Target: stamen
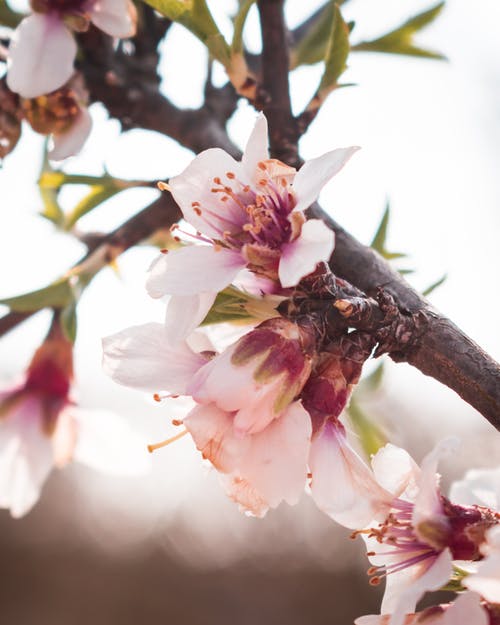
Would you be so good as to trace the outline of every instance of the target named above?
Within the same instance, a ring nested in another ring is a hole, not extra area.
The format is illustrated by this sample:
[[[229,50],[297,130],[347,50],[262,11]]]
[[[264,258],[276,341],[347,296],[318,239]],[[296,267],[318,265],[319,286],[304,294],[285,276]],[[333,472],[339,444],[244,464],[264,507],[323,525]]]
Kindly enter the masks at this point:
[[[149,452],[151,453],[156,450],[164,447],[178,440],[188,433],[188,429],[186,429],[174,436],[159,443],[153,444],[147,446]]]
[[[167,191],[171,192],[171,187],[166,183],[162,181],[159,181],[157,184],[158,189],[161,191]]]
[[[231,179],[235,179],[235,174],[232,172],[227,172],[226,174],[227,178]]]
[[[172,419],[172,421],[171,421],[174,426],[179,426],[183,424],[183,420],[176,419]]]

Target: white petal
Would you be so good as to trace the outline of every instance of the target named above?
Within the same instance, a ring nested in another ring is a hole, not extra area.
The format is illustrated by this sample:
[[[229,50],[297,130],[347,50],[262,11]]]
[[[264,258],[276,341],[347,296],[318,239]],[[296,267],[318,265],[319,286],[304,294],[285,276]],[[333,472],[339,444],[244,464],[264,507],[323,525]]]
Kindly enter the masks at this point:
[[[486,557],[477,564],[476,572],[472,573],[466,577],[463,583],[468,588],[477,592],[486,600],[493,603],[500,603],[500,526],[495,526],[487,532],[486,536],[487,542],[482,546],[481,550]]]
[[[421,471],[418,480],[418,494],[415,500],[415,504],[412,518],[412,522],[418,535],[418,525],[427,521],[433,521],[442,519],[443,515],[443,511],[439,486],[439,475],[437,472],[438,464],[440,459],[457,451],[459,445],[459,441],[457,437],[449,437],[438,443],[432,451],[426,455],[421,464]]]
[[[225,473],[229,473],[236,470],[241,458],[250,443],[249,439],[238,438],[234,435],[232,415],[212,404],[195,407],[184,419],[183,423],[192,436],[197,448],[202,454],[204,458],[209,460],[218,471]]]
[[[396,497],[402,496],[405,500],[413,501],[417,493],[417,488],[416,481],[420,474],[420,470],[418,466],[406,450],[389,443],[379,450],[372,459],[372,468],[378,483],[385,489],[391,493]]]
[[[90,12],[92,23],[106,33],[114,37],[124,38],[134,36],[136,29],[136,13],[135,9],[128,0],[98,0],[93,6]]]
[[[9,51],[7,82],[10,89],[26,98],[33,98],[53,91],[64,85],[69,79],[73,73],[73,63],[76,55],[77,45],[72,35],[63,23],[55,17],[34,13],[23,20],[16,30],[13,37]]]
[[[263,113],[259,113],[254,127],[248,140],[242,159],[242,165],[248,177],[253,179],[258,162],[267,160],[269,157],[268,132],[268,127],[267,120]]]
[[[387,583],[381,609],[381,613],[393,613],[389,625],[404,625],[405,615],[415,611],[415,607],[420,598],[427,592],[437,590],[448,582],[452,571],[452,558],[449,549],[445,549],[435,560],[429,568],[422,573],[422,568],[413,566],[396,573],[392,573],[386,577]]]
[[[305,486],[307,471],[307,463],[312,429],[310,416],[299,402],[294,402],[285,411],[280,418],[272,422],[266,429],[251,437],[251,443],[240,467],[240,473],[262,496],[267,502],[270,508],[275,508],[282,500],[291,505],[296,504],[301,496]]]
[[[23,399],[19,404],[5,415],[0,421],[0,508],[8,508],[14,518],[18,518],[28,513],[38,499],[43,485],[53,465],[51,444],[49,437],[44,434],[42,428],[42,407],[36,399]]]
[[[492,508],[496,510],[500,510],[500,467],[495,469],[474,469],[467,472],[463,480],[453,483],[450,490],[450,497],[453,502],[465,505],[480,505]]]
[[[353,147],[341,148],[334,150],[314,159],[306,161],[297,174],[294,181],[293,188],[296,196],[297,202],[294,210],[305,210],[316,201],[323,187],[333,176],[337,174],[356,151],[361,148],[354,146]]]
[[[163,324],[149,323],[143,325],[131,327],[116,334],[103,339],[103,366],[106,373],[117,383],[149,392],[166,390],[174,394],[185,394],[186,385],[194,374],[206,361],[203,357],[195,353],[184,343],[178,343],[174,346],[169,343],[166,337]]]
[[[92,129],[92,119],[86,106],[80,108],[80,113],[71,126],[67,131],[53,135],[53,141],[54,145],[52,149],[49,153],[50,160],[62,160],[78,153],[82,148]]]
[[[172,344],[187,339],[205,318],[213,304],[217,293],[199,293],[199,294],[188,296],[172,296],[168,303],[165,324],[165,329],[166,339]]]
[[[225,231],[238,232],[247,220],[247,215],[245,209],[233,201],[221,201],[222,194],[212,192],[214,185],[214,178],[220,178],[224,185],[235,186],[236,180],[227,178],[227,173],[234,174],[241,183],[248,184],[250,180],[245,174],[240,164],[222,149],[214,148],[199,153],[181,174],[170,179],[169,184],[173,197],[180,207],[185,218],[196,230],[213,238],[220,239]],[[199,203],[200,214],[194,210],[193,203]]]
[[[320,261],[328,262],[334,248],[334,232],[327,227],[321,220],[313,219],[305,222],[300,235],[296,240],[283,246],[279,267],[279,276],[282,286],[286,288],[297,285],[300,279],[312,272]]]
[[[327,424],[322,431],[313,437],[309,461],[310,469],[312,473],[311,494],[318,507],[340,524],[353,529],[364,527],[390,506],[392,496],[378,485],[370,469],[349,445],[343,433],[335,426]]]
[[[186,296],[195,295],[209,291],[217,293],[225,288],[233,281],[240,270],[245,266],[245,262],[240,254],[226,249],[216,249],[211,246],[203,246],[191,245],[159,256],[150,267],[146,287],[151,297],[158,298],[168,294]]]
[[[480,597],[476,593],[470,592],[460,593],[452,605],[446,610],[442,625],[487,625],[490,621],[485,611],[480,603]],[[497,595],[497,601],[500,595]]]
[[[128,425],[123,418],[110,412],[72,409],[71,413],[78,424],[78,438],[73,459],[98,471],[111,475],[138,475],[148,473],[151,467],[151,460],[146,441]]]

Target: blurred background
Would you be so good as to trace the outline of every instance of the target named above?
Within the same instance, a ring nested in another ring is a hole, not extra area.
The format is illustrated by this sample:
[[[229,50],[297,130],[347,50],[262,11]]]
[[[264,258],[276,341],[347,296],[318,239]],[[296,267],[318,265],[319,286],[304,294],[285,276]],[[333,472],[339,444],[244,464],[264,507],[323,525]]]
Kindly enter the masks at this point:
[[[306,495],[296,508],[282,506],[262,520],[245,517],[225,497],[214,472],[204,465],[188,437],[153,455],[153,472],[140,478],[108,478],[77,465],[53,472],[35,509],[19,522],[0,510],[0,621],[14,625],[95,625],[174,622],[188,625],[261,624],[347,625],[358,615],[378,611],[381,590],[368,586],[363,546],[316,509]],[[448,0],[440,18],[418,36],[421,46],[443,52],[449,62],[367,53],[352,54],[344,80],[358,85],[334,92],[302,141],[302,155],[309,159],[337,146],[356,144],[363,148],[319,198],[335,218],[363,242],[370,243],[388,199],[392,207],[387,248],[409,255],[396,266],[417,270],[408,280],[421,290],[447,273],[447,281],[431,295],[432,302],[497,359],[500,354],[498,269],[500,129],[499,4],[493,0]],[[171,418],[181,416],[188,407],[176,402],[157,404],[150,398],[113,384],[101,371],[101,338],[133,324],[162,320],[165,305],[149,299],[144,288],[145,271],[158,252],[147,246],[131,250],[119,259],[119,275],[107,268],[96,277],[79,306],[76,370],[79,403],[86,408],[105,408],[123,415],[144,439],[153,443],[171,434]],[[457,433],[463,441],[461,453],[442,465],[444,489],[469,468],[500,465],[500,438],[484,419],[452,392],[408,366],[386,362],[382,387],[360,399],[364,411],[380,423],[392,442],[406,447],[419,460],[442,436]],[[42,208],[36,184],[41,165],[42,139],[25,128],[22,141],[0,171],[2,210],[0,230],[1,298],[43,286],[63,273],[83,253],[83,246],[35,214]],[[181,171],[193,155],[164,136],[137,130],[120,135],[119,125],[99,105],[91,107],[95,130],[81,154],[63,165],[66,172],[100,174],[104,165],[117,177],[164,179]],[[177,106],[200,106],[206,64],[204,47],[181,27],[173,26],[162,49],[163,90]],[[432,5],[418,0],[351,0],[343,6],[344,18],[356,20],[354,41],[374,38]],[[20,374],[45,333],[49,318],[41,313],[0,341],[0,380],[7,382]],[[82,230],[112,229],[156,197],[154,190],[132,190],[115,197],[81,220]],[[322,69],[316,66],[296,70],[292,75],[293,106],[298,113],[313,93]],[[243,147],[256,114],[242,104],[229,124],[232,137]],[[287,0],[290,27],[304,20],[321,2]],[[221,27],[230,33],[230,16],[237,2],[219,0],[211,4]],[[253,11],[245,34],[249,50],[259,51],[258,18]],[[63,204],[70,208],[85,190],[76,188],[64,193]]]

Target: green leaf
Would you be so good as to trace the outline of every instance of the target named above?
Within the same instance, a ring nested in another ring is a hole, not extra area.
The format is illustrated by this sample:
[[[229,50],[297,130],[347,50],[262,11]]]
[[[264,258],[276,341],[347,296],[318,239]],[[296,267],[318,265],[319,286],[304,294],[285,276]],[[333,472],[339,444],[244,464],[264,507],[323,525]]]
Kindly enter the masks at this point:
[[[48,158],[47,151],[47,140],[44,145],[44,155],[41,172],[38,184],[41,197],[44,206],[41,215],[56,225],[61,225],[64,220],[64,213],[58,202],[58,196],[61,184],[59,184],[61,173],[53,170]],[[47,181],[51,180],[51,184],[41,184],[42,180]]]
[[[206,325],[226,322],[251,321],[252,317],[248,312],[245,305],[248,300],[243,294],[240,295],[238,291],[229,287],[217,295],[214,303],[201,325]]]
[[[74,300],[64,308],[61,313],[60,317],[60,321],[61,327],[66,338],[73,343],[75,342],[77,333],[77,304],[76,300]]]
[[[231,53],[239,54],[243,52],[243,30],[250,9],[256,0],[241,0],[238,11],[234,19],[234,28],[233,37],[231,45]]]
[[[390,252],[386,249],[386,243],[390,213],[390,206],[388,201],[386,207],[379,225],[370,245],[376,251],[387,260],[402,258],[406,256],[404,253]]]
[[[431,293],[445,282],[447,278],[447,274],[444,274],[442,277],[423,290],[422,294],[425,296],[429,295]]]
[[[360,407],[354,395],[347,409],[348,414],[352,424],[359,438],[361,446],[369,459],[374,454],[387,443],[387,439],[382,431],[364,412]]]
[[[318,89],[317,96],[322,102],[328,94],[338,86],[338,80],[347,67],[346,61],[350,50],[349,35],[349,29],[343,18],[337,5],[333,4],[333,17],[325,57],[325,69]]]
[[[352,49],[355,51],[368,51],[407,55],[433,59],[446,59],[443,55],[434,51],[421,48],[413,43],[414,35],[435,20],[442,10],[444,6],[445,2],[441,2],[430,9],[411,18],[395,29],[381,37],[371,41],[365,41],[355,45]]]
[[[97,185],[90,188],[89,193],[82,198],[71,212],[65,217],[65,229],[70,230],[80,218],[88,213],[103,202],[109,199],[121,191],[121,189]]]
[[[32,312],[46,307],[59,308],[63,308],[73,302],[74,298],[73,290],[67,278],[57,281],[46,287],[18,296],[9,298],[1,299],[0,304],[7,306],[13,311],[18,312]]]
[[[316,13],[308,23],[306,28],[301,35],[295,42],[290,51],[290,62],[291,70],[301,65],[309,65],[317,63],[324,60],[331,33],[334,17],[335,3],[330,1]]]
[[[220,62],[227,68],[230,62],[230,48],[218,28],[207,5],[205,0],[146,0],[147,3],[162,14],[173,21],[183,25],[206,45],[213,57]]]

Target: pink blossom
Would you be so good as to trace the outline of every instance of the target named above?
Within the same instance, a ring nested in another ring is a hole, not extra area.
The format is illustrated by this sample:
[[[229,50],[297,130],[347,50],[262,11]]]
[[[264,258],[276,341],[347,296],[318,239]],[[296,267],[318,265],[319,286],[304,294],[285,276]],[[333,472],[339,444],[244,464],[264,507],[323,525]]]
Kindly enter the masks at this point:
[[[54,466],[61,467],[71,460],[79,461],[98,470],[111,474],[134,474],[146,471],[149,466],[148,457],[141,450],[141,441],[122,420],[115,415],[108,413],[83,410],[75,406],[69,396],[72,377],[72,346],[59,332],[52,329],[50,335],[35,354],[22,384],[0,392],[0,507],[10,509],[12,516],[19,517],[27,513],[39,498],[42,486]]]
[[[390,510],[383,521],[373,524],[361,532],[367,544],[369,558],[374,566],[370,570],[373,584],[379,584],[382,578],[386,578],[386,587],[382,607],[382,614],[390,614],[389,625],[404,625],[406,616],[413,612],[418,601],[426,592],[437,590],[447,583],[452,571],[452,559],[473,560],[480,557],[479,549],[487,529],[499,522],[499,516],[493,511],[476,507],[465,507],[452,503],[440,494],[437,466],[440,457],[453,451],[456,447],[456,439],[449,439],[440,444],[424,458],[420,469],[406,452],[391,445],[384,447],[373,459],[374,473],[381,486],[394,494]]]
[[[489,625],[490,621],[488,617],[487,609],[481,605],[478,594],[468,592],[460,595],[452,604],[431,607],[419,613],[406,614],[403,621],[403,625]],[[363,616],[355,620],[355,625],[391,625],[391,614],[379,615]]]
[[[26,98],[32,98],[49,93],[59,88],[69,80],[73,72],[73,64],[78,49],[71,30],[85,30],[90,22],[111,36],[123,38],[132,36],[135,31],[136,16],[133,4],[127,0],[71,0],[63,2],[59,0],[31,0],[33,13],[24,19],[14,32],[9,49],[7,69],[7,82],[10,89]]]
[[[157,298],[167,295],[194,299],[199,303],[200,293],[208,297],[203,311],[207,313],[215,295],[235,280],[244,268],[251,270],[259,279],[264,279],[278,291],[296,285],[300,279],[314,270],[318,262],[329,260],[334,246],[334,233],[320,220],[305,220],[304,211],[315,201],[326,182],[337,173],[358,148],[354,147],[338,149],[305,163],[298,171],[268,156],[267,121],[262,114],[258,119],[249,140],[241,162],[237,162],[223,150],[216,148],[207,150],[197,155],[183,173],[169,180],[169,189],[182,211],[184,218],[199,234],[193,235],[200,245],[190,245],[158,257],[151,266],[147,286],[150,296]],[[173,323],[180,321],[182,316],[171,311],[175,316]],[[202,312],[197,308],[199,318]]]

